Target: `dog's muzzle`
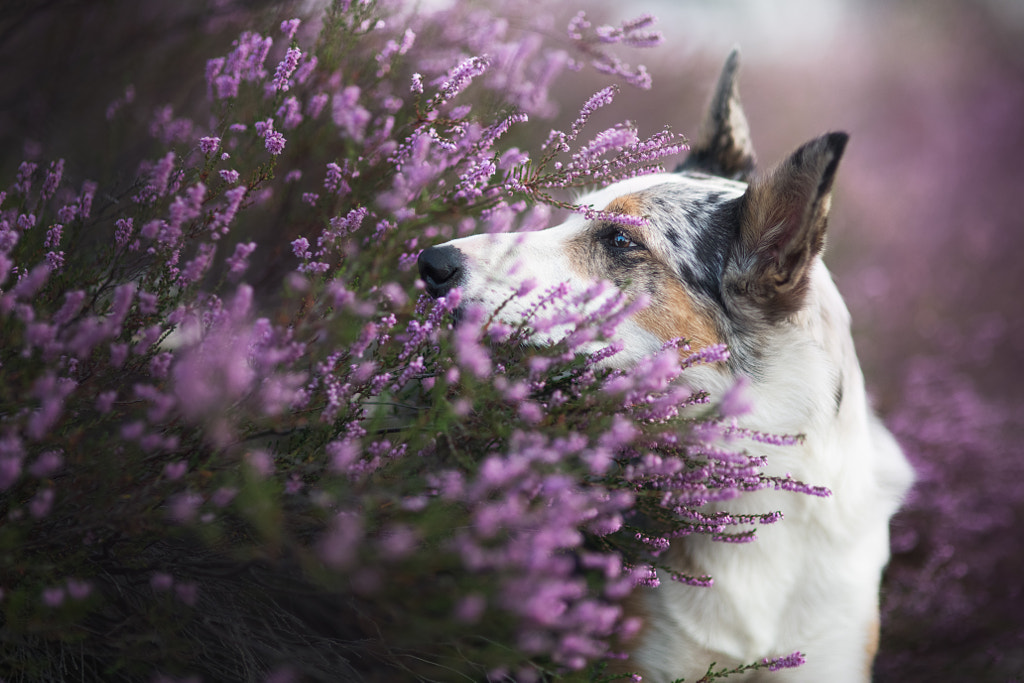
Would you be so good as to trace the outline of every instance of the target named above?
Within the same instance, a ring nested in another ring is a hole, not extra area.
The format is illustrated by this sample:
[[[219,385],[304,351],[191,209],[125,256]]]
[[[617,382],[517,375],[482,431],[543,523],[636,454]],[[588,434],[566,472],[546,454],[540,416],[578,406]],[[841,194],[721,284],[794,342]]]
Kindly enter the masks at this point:
[[[464,267],[465,256],[457,248],[450,246],[429,247],[419,254],[417,263],[420,275],[426,285],[426,291],[431,297],[438,298],[445,296],[451,289],[460,285],[465,280]]]

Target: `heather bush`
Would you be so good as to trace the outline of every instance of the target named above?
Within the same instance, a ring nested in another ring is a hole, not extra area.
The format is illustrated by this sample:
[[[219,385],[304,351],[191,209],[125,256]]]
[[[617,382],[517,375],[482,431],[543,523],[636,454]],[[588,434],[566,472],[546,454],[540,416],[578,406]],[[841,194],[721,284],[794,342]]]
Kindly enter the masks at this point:
[[[599,678],[619,639],[638,628],[619,604],[635,585],[655,583],[659,556],[671,538],[698,533],[726,542],[754,542],[752,526],[776,523],[781,515],[703,515],[699,505],[768,487],[826,496],[828,491],[761,474],[757,444],[799,438],[743,432],[729,422],[743,402],[712,404],[699,387],[679,381],[690,367],[726,358],[724,347],[691,352],[681,338],[628,374],[609,371],[603,363],[617,348],[587,353],[644,301],[628,301],[598,284],[582,298],[605,300],[602,309],[584,314],[581,300],[556,287],[516,326],[499,324],[488,311],[470,309],[453,325],[458,292],[435,302],[418,293],[413,265],[424,246],[472,231],[529,230],[547,226],[557,211],[594,212],[572,202],[578,188],[653,171],[685,147],[667,128],[644,138],[629,122],[592,132],[587,121],[619,91],[611,84],[586,101],[569,129],[550,131],[552,85],[568,71],[591,67],[632,87],[650,87],[646,69],[627,65],[619,53],[659,43],[651,16],[604,27],[577,13],[558,26],[529,5],[466,5],[420,13],[382,2],[334,2],[318,31],[295,18],[267,30],[249,30],[205,64],[205,99],[181,111],[139,111],[130,88],[105,111],[112,128],[146,122],[145,159],[109,188],[65,172],[65,161],[23,162],[0,196],[0,675],[5,680],[327,680]],[[565,330],[550,348],[523,345],[531,329]],[[799,665],[799,654],[740,669]],[[671,579],[711,587],[714,577],[673,575]]]

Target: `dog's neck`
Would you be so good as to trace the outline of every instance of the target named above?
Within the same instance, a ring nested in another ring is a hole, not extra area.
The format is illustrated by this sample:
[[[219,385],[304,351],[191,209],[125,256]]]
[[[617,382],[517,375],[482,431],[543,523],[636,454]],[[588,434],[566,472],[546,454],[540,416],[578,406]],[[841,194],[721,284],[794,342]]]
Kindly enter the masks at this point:
[[[779,476],[788,474],[807,483],[834,487],[842,484],[840,469],[845,458],[840,454],[869,447],[857,441],[858,435],[868,433],[867,424],[871,418],[862,375],[850,331],[849,313],[825,265],[819,260],[813,268],[805,307],[788,321],[757,332],[761,337],[749,345],[758,348],[758,357],[750,362],[738,361],[734,373],[708,366],[690,369],[683,379],[696,387],[707,390],[716,400],[732,389],[739,375],[745,378],[744,396],[751,410],[735,417],[738,426],[777,435],[803,435],[803,444],[777,447],[762,444],[748,445],[752,451],[766,452],[769,457],[766,473]],[[823,442],[837,442],[839,447],[822,448]],[[734,350],[734,356],[745,352],[741,348]]]

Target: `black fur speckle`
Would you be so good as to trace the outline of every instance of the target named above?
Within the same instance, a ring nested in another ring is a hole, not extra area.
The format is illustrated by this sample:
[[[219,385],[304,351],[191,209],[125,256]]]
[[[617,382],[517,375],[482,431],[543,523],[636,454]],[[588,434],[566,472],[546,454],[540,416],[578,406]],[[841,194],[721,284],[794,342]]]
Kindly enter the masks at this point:
[[[826,144],[832,155],[831,159],[823,172],[821,180],[817,189],[817,195],[819,198],[830,191],[838,164],[841,158],[849,137],[846,133],[830,133],[826,139]]]
[[[682,237],[678,231],[673,228],[669,228],[666,232],[666,238],[675,250],[681,249],[683,245]]]
[[[726,260],[739,232],[739,209],[741,202],[738,198],[722,203],[701,217],[687,262],[681,264],[680,270],[689,284],[718,303],[722,303],[722,276]]]
[[[792,160],[794,165],[797,169],[801,168],[803,165],[805,149],[806,145],[799,147],[796,151],[792,156]]]

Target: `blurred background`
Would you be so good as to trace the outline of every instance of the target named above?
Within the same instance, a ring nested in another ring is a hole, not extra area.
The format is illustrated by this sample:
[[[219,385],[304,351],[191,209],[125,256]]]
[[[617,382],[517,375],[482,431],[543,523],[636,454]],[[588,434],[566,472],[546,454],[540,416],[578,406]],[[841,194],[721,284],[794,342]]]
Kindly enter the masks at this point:
[[[566,13],[585,8],[595,22],[653,13],[666,39],[661,48],[625,56],[646,64],[654,76],[654,89],[639,92],[629,86],[606,113],[607,124],[630,117],[646,135],[667,124],[692,137],[721,64],[733,44],[744,52],[741,91],[762,168],[768,167],[803,142],[827,130],[846,130],[852,137],[839,173],[826,259],[853,313],[855,335],[871,394],[918,469],[919,482],[893,528],[893,555],[883,594],[883,638],[875,672],[877,681],[1024,681],[1024,456],[1022,449],[1024,323],[1020,314],[1024,290],[1024,31],[1024,3],[1019,0],[642,0],[629,3],[567,2]],[[240,2],[225,0],[134,3],[128,0],[7,0],[0,16],[0,173],[6,187],[22,160],[67,159],[66,175],[115,185],[133,172],[140,153],[131,147],[138,131],[111,129],[105,122],[109,105],[131,99],[143,110],[171,103],[177,112],[204,98],[203,66],[210,55],[221,54],[240,30],[314,11],[315,3]],[[553,125],[570,122],[583,100],[603,82],[586,72],[556,84],[562,110]]]

